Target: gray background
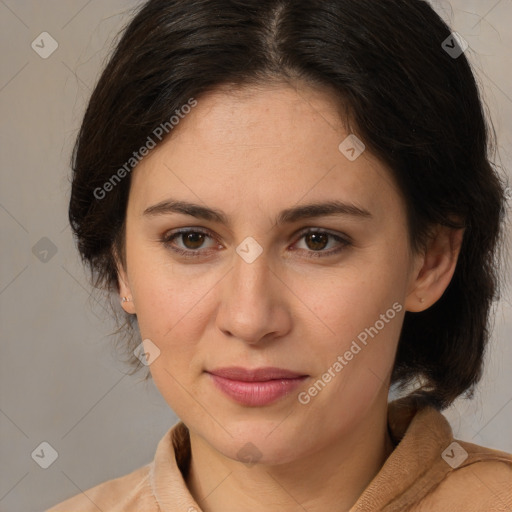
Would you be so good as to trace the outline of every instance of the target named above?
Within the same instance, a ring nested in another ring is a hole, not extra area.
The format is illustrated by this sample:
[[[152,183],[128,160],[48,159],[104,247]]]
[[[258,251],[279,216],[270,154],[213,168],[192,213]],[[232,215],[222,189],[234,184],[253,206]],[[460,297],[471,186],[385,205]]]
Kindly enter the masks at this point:
[[[81,266],[67,222],[70,153],[87,100],[108,53],[114,36],[130,17],[130,11],[139,1],[101,0],[0,0],[1,77],[0,82],[1,148],[0,217],[2,254],[0,272],[1,377],[0,384],[0,511],[12,512],[42,510],[98,483],[128,473],[151,460],[158,440],[177,419],[150,382],[143,382],[141,373],[130,377],[113,349],[111,333],[114,326],[101,304],[91,297],[87,277]],[[455,0],[433,2],[440,13],[470,44],[467,53],[475,69],[497,131],[503,168],[509,171],[512,152],[512,55],[512,0]],[[459,400],[446,413],[458,438],[512,452],[512,373],[508,370],[512,359],[512,314],[510,290],[505,290],[499,303],[485,375],[472,402]],[[58,459],[47,469],[40,468],[30,455],[45,440],[58,451]],[[47,32],[59,43],[56,51],[44,60],[30,46],[40,33]]]

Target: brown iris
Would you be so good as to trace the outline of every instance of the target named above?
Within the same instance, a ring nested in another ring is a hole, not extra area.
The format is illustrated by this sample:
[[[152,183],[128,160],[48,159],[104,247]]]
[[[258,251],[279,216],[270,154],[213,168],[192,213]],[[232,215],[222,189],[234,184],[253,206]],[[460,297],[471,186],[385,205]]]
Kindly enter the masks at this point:
[[[328,241],[328,236],[330,235],[319,233],[311,233],[306,235],[304,239],[305,239],[306,243],[311,250],[319,250],[324,248]],[[310,241],[312,242],[313,246],[310,245]]]
[[[182,240],[187,249],[199,249],[202,245],[204,243],[204,239],[206,235],[202,233],[198,233],[194,232],[195,233],[188,233],[182,234]],[[189,247],[188,243],[192,244]]]

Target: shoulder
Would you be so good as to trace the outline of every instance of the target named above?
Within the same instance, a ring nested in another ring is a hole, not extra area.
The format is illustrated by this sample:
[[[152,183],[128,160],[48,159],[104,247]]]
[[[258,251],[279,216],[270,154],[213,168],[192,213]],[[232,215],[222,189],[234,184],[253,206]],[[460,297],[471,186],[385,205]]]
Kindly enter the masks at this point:
[[[107,481],[80,493],[50,508],[46,512],[95,512],[102,510],[113,512],[133,512],[141,510],[149,512],[158,512],[159,508],[151,490],[149,479],[151,464],[148,464],[124,476]]]
[[[512,511],[512,454],[507,453],[461,441],[453,441],[460,458],[465,457],[460,463],[450,461],[454,466],[431,492],[422,500],[421,505],[417,508],[418,512],[442,509],[447,512],[462,510],[466,512]],[[453,452],[449,451],[445,454],[445,462]]]

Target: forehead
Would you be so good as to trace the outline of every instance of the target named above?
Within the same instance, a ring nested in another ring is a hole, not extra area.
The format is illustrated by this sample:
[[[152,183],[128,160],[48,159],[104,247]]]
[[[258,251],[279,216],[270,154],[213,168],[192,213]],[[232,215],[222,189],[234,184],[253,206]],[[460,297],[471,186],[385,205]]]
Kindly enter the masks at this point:
[[[342,200],[356,200],[372,204],[378,209],[385,207],[386,195],[395,200],[398,192],[388,169],[366,150],[354,160],[349,159],[339,146],[350,136],[339,114],[336,102],[327,92],[306,88],[295,89],[285,85],[248,88],[235,91],[217,90],[200,97],[191,112],[183,117],[167,139],[149,154],[133,171],[131,193],[141,209],[149,203],[163,200],[167,194],[174,196],[181,194],[190,199],[199,199],[216,205],[223,201],[238,198],[255,200],[259,207],[300,201],[302,197],[309,200],[324,199],[327,193]]]
[[[185,131],[193,132],[194,141],[187,138],[187,143],[207,147],[210,151],[225,153],[229,149],[250,150],[257,146],[287,150],[299,154],[307,149],[311,152],[311,146],[316,145],[320,151],[322,145],[332,143],[331,138],[336,141],[344,130],[334,99],[325,92],[305,87],[295,89],[290,86],[275,84],[234,90],[223,88],[211,92],[200,98],[192,113],[181,122],[175,138],[185,138]],[[329,139],[324,139],[328,131],[330,135]]]

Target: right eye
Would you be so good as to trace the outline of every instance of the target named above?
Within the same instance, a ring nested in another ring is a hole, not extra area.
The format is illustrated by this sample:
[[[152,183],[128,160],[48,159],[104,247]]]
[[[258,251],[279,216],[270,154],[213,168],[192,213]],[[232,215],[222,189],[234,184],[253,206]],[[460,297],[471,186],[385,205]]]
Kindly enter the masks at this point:
[[[204,251],[199,251],[206,238],[213,238],[210,233],[204,230],[196,228],[188,228],[169,232],[165,234],[161,241],[165,247],[182,255],[188,257],[197,257],[203,255]],[[175,245],[175,240],[181,240],[181,247]]]

